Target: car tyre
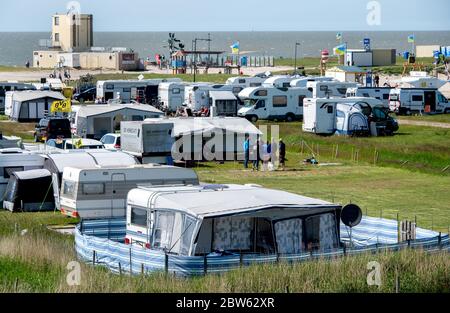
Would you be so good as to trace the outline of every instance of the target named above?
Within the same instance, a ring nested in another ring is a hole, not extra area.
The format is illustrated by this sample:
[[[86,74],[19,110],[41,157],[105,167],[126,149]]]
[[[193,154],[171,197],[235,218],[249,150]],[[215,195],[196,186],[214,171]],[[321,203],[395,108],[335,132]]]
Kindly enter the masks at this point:
[[[251,115],[253,116],[249,116],[251,117],[249,118],[251,122],[256,123],[258,120],[258,116],[254,115]]]

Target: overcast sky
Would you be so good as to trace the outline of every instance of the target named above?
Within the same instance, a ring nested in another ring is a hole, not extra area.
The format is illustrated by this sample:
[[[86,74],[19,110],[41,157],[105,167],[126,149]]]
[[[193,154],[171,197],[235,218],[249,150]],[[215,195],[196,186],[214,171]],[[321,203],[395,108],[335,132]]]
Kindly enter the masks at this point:
[[[376,8],[367,10],[368,4],[375,1],[363,0],[285,0],[279,1],[255,0],[92,0],[80,0],[81,12],[94,14],[94,31],[253,31],[299,31],[326,30],[341,31],[352,30],[356,31],[407,30],[450,30],[450,0],[379,0],[380,16]],[[62,0],[3,0],[0,7],[0,31],[51,31],[51,21],[50,16],[55,13],[65,13],[68,1]],[[368,14],[372,23],[367,22]]]

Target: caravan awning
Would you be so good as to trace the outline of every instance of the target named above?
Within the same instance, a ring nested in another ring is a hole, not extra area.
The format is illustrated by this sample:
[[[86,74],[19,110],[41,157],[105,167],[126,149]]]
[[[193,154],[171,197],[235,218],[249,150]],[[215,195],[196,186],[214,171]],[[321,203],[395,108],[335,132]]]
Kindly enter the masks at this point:
[[[210,91],[209,94],[210,98],[211,98],[214,100],[237,100],[236,96],[230,91]]]
[[[163,112],[150,105],[142,104],[111,104],[107,105],[91,105],[81,106],[78,110],[77,117],[89,117],[101,115],[111,113],[121,113],[125,115],[129,115],[135,112],[139,114],[145,114],[151,113],[155,115],[163,115]]]

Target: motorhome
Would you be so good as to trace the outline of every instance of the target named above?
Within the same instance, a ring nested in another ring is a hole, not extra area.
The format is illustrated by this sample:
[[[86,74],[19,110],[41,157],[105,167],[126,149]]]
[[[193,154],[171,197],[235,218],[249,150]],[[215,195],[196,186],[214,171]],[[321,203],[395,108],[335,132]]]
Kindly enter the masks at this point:
[[[375,98],[380,100],[387,106],[389,106],[389,99],[390,93],[393,88],[391,87],[365,87],[359,86],[355,88],[348,88],[347,93],[347,97],[368,97]]]
[[[307,87],[307,83],[310,82],[320,82],[335,81],[335,79],[331,77],[321,76],[316,76],[318,77],[312,76],[306,76],[308,77],[304,77],[293,79],[290,83],[290,87]]]
[[[397,89],[392,89],[389,98],[389,107],[391,111],[401,115],[409,115],[415,113],[450,113],[450,106],[449,101],[441,92],[436,89],[422,88],[401,88]]]
[[[257,87],[262,85],[262,83],[268,78],[264,78],[256,76],[250,77],[245,77],[240,76],[236,77],[232,77],[228,79],[227,78],[226,85],[230,85],[239,86],[244,88],[251,87]]]
[[[300,118],[303,114],[303,99],[312,96],[312,93],[308,89],[296,87],[287,88],[265,87],[258,87],[246,88],[240,92],[238,96],[244,104],[244,107],[238,111],[238,116],[244,117],[253,122],[255,122],[260,119],[273,120],[280,120],[293,121]]]
[[[307,83],[307,87],[312,93],[312,97],[315,98],[340,97],[346,97],[348,88],[356,88],[358,85],[355,83],[348,82],[330,81],[311,81]]]
[[[266,87],[271,87],[286,88],[291,87],[290,82],[291,84],[291,81],[297,78],[300,78],[297,76],[281,75],[277,75],[268,78],[263,82],[261,86]]]
[[[114,218],[125,217],[126,211],[126,200],[128,192],[139,185],[152,185],[156,186],[167,185],[198,185],[199,183],[196,173],[190,169],[154,164],[148,164],[144,165],[136,165],[125,167],[102,167],[100,166],[92,168],[74,167],[66,167],[63,174],[60,196],[60,210],[65,215],[84,219],[101,218]]]
[[[31,84],[27,83],[9,82],[0,82],[0,114],[5,114],[5,106],[6,98],[5,100],[6,92],[11,91],[19,91],[32,90],[36,90],[36,87]]]
[[[12,149],[0,149],[0,194],[2,197],[0,201],[3,201],[3,195],[5,195],[6,187],[13,172],[19,171],[23,171],[43,168],[45,159],[42,155],[28,151],[23,150],[16,148]]]
[[[240,86],[230,85],[216,84],[202,83],[198,83],[192,85],[186,86],[185,91],[185,97],[184,104],[194,112],[199,111],[203,108],[209,108],[211,104],[210,103],[209,91],[230,91],[236,95],[244,88]]]
[[[181,79],[177,78],[172,78],[168,79],[153,79],[131,80],[119,80],[97,81],[97,98],[102,99],[106,102],[110,100],[119,98],[124,103],[129,103],[133,100],[141,103],[156,104],[158,97],[158,92],[159,84],[163,82],[181,82]]]
[[[187,256],[201,256],[217,253],[239,254],[284,255],[304,253],[314,251],[325,251],[338,248],[340,244],[339,220],[342,207],[339,205],[282,191],[264,188],[254,185],[202,185],[200,186],[169,186],[163,187],[141,186],[130,191],[127,198],[126,231],[125,243],[164,253]]]
[[[163,111],[170,112],[176,112],[178,108],[182,106],[184,101],[184,96],[186,84],[181,82],[166,82],[160,84],[158,89],[159,99],[159,103]]]
[[[374,98],[357,97],[353,98],[309,98],[304,100],[304,115],[302,128],[304,132],[309,132],[321,135],[343,134],[344,135],[371,135],[375,136],[382,135],[392,135],[399,128],[396,120],[388,115],[388,108],[379,100]]]

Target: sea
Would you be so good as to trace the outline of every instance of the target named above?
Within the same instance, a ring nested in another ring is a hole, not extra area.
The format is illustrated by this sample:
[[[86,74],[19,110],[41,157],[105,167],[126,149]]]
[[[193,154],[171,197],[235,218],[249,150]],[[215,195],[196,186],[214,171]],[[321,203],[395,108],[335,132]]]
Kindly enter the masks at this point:
[[[295,53],[295,42],[300,44],[297,48],[297,57],[304,57],[319,56],[322,49],[329,49],[331,54],[333,48],[339,44],[336,39],[336,32],[326,31],[315,32],[307,31],[268,32],[256,31],[246,32],[176,32],[175,37],[185,44],[187,50],[192,49],[192,43],[195,38],[204,39],[210,38],[210,51],[223,51],[231,54],[231,45],[239,40],[241,54],[273,56],[277,58],[293,58]],[[364,39],[369,37],[371,48],[395,48],[398,54],[412,49],[413,44],[408,42],[408,35],[415,34],[415,45],[429,45],[434,44],[444,46],[450,46],[450,31],[412,31],[408,32],[400,31],[365,32],[351,31],[342,33],[342,41],[347,43],[348,48],[356,49],[364,47]],[[140,58],[154,60],[156,54],[168,55],[167,41],[169,37],[169,32],[95,32],[94,37],[94,46],[107,48],[120,47],[130,48],[139,53]],[[39,45],[40,39],[50,39],[51,34],[44,32],[28,32],[10,33],[0,32],[0,65],[13,66],[22,66],[28,61],[32,61],[32,51],[42,49]],[[208,50],[208,42],[199,40],[197,44],[197,50]]]

